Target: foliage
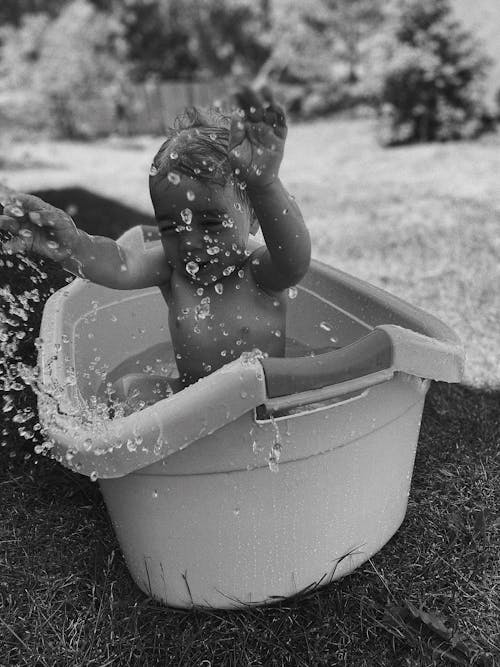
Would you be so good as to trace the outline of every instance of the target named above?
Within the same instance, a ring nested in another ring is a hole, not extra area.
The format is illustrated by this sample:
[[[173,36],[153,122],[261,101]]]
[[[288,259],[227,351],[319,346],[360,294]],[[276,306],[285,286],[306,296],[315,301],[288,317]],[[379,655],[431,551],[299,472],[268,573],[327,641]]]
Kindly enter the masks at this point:
[[[17,27],[21,25],[23,19],[26,15],[44,13],[54,17],[62,8],[67,0],[2,0],[0,7],[0,26],[12,25]]]
[[[258,80],[266,79],[282,90],[287,108],[297,116],[310,118],[350,107],[367,97],[362,83],[366,80],[369,62],[369,54],[378,38],[385,14],[384,4],[379,0],[313,0],[307,4],[283,3],[275,10],[272,34],[273,49],[269,57],[260,70]]]
[[[360,78],[366,46],[384,20],[384,12],[381,0],[320,0],[312,9],[304,10],[304,21],[314,29],[324,42],[323,50],[330,52],[344,69],[348,83],[356,83]]]
[[[262,1],[259,6],[247,0],[211,0],[210,2],[198,3],[195,10],[194,30],[196,35],[196,48],[201,66],[212,76],[245,75],[251,77],[255,76],[270,55],[273,46],[271,37],[269,7],[268,3]]]
[[[384,71],[380,97],[387,123],[385,140],[388,144],[469,138],[477,136],[490,127],[484,103],[484,82],[489,62],[481,53],[479,46],[472,36],[453,16],[449,0],[402,0],[395,22],[394,37],[388,58],[384,65]]]
[[[103,108],[107,108],[111,117],[116,103],[117,87],[123,68],[120,55],[124,50],[120,25],[112,17],[97,10],[86,0],[72,0],[52,22],[46,14],[24,16],[20,29],[4,30],[2,53],[2,72],[5,90],[21,86],[25,92],[22,101],[24,115],[29,108],[32,119],[35,115],[39,125],[48,126],[59,136],[79,138],[98,134]]]
[[[248,0],[206,0],[202,3],[191,0],[127,0],[119,12],[120,19],[125,28],[124,37],[128,46],[128,54],[134,78],[143,79],[152,75],[161,80],[188,80],[197,77],[224,76],[243,73],[251,77],[259,68],[268,55],[270,47],[266,22],[268,15],[264,1],[258,9]]]
[[[153,76],[162,80],[193,79],[199,65],[193,46],[193,35],[190,26],[193,22],[195,6],[189,2],[185,3],[180,0],[126,0],[117,15],[124,28],[124,39],[127,45],[128,57],[131,67],[131,73],[134,79],[141,80]]]

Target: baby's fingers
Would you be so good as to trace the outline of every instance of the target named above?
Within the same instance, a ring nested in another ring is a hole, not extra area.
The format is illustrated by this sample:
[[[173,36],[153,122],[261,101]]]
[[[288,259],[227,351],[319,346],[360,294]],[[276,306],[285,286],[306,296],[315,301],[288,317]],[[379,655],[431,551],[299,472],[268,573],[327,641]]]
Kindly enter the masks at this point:
[[[238,90],[235,94],[236,101],[239,107],[244,111],[247,118],[253,122],[258,122],[262,120],[263,116],[263,111],[262,100],[258,94],[248,86],[245,86]]]
[[[245,125],[241,117],[238,112],[232,114],[230,131],[228,151],[232,151],[236,147],[241,144],[245,137]]]

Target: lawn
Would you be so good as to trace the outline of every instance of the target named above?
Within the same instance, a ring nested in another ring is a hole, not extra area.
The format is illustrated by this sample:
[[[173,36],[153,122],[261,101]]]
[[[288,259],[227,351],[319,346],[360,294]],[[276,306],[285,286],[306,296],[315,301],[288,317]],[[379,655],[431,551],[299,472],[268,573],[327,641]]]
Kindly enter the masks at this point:
[[[352,575],[317,592],[270,607],[231,612],[213,610],[181,612],[163,608],[141,594],[130,580],[96,485],[31,452],[32,444],[17,437],[11,421],[5,419],[0,478],[0,502],[5,512],[0,537],[0,665],[191,665],[416,666],[448,664],[496,665],[500,661],[499,544],[500,343],[497,330],[500,319],[500,243],[499,136],[491,136],[479,142],[383,150],[377,145],[370,121],[341,121],[292,126],[281,176],[300,204],[311,231],[314,256],[378,285],[440,316],[460,334],[466,347],[467,361],[463,385],[432,384],[425,408],[407,516],[400,530],[382,551]],[[159,139],[139,138],[130,141],[110,140],[92,144],[44,143],[4,146],[0,181],[29,191],[79,186],[149,215],[146,172]],[[27,275],[11,269],[20,290]],[[32,356],[33,335],[25,344],[26,357]],[[24,391],[18,405],[30,405],[31,397]],[[49,266],[49,278],[61,279]],[[35,329],[39,312],[31,317]]]

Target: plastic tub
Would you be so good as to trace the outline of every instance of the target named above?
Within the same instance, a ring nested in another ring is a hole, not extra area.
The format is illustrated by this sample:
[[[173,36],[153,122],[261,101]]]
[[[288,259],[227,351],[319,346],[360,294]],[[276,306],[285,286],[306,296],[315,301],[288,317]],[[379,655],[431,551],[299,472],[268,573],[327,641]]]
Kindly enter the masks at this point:
[[[39,399],[40,419],[55,442],[54,455],[65,465],[98,481],[133,580],[145,593],[175,608],[195,605],[225,608],[270,602],[331,581],[349,573],[379,550],[399,528],[405,514],[424,401],[430,379],[455,382],[462,377],[464,355],[456,335],[439,320],[379,289],[315,261],[288,308],[287,336],[323,353],[295,358],[258,359],[247,354],[180,392],[128,417],[112,420],[99,418],[83,427],[81,419],[108,370],[169,338],[166,306],[157,288],[130,292],[107,289],[78,279],[52,296],[45,306],[41,330],[40,371],[46,391]]]

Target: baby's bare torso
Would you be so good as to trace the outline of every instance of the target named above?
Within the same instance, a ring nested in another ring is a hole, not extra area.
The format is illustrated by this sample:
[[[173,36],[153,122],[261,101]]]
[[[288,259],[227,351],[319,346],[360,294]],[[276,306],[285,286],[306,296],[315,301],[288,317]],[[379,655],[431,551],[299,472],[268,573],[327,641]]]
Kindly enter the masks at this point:
[[[205,286],[174,271],[168,286],[161,288],[169,309],[169,327],[179,373],[184,384],[189,384],[203,377],[240,356],[242,352],[257,348],[270,356],[283,356],[285,347],[285,329],[286,301],[285,292],[271,293],[265,291],[255,283],[249,261],[237,268],[233,272],[216,283]]]

